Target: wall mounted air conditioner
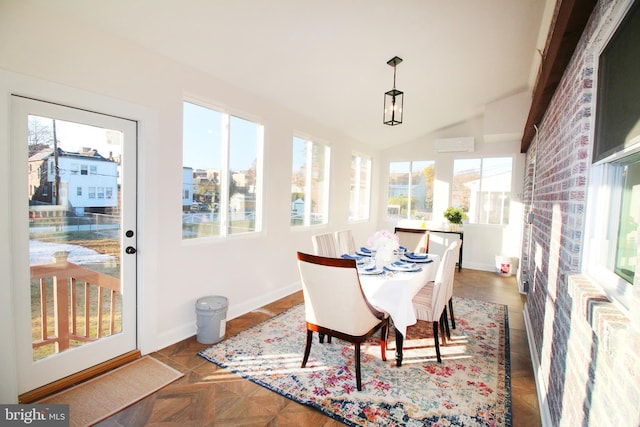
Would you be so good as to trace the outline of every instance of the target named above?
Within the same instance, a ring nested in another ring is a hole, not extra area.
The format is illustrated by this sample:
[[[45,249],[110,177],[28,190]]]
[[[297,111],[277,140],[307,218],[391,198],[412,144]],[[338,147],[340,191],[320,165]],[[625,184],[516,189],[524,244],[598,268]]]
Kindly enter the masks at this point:
[[[475,152],[475,137],[459,137],[457,138],[440,138],[435,140],[435,146],[436,152],[440,153],[457,152]]]

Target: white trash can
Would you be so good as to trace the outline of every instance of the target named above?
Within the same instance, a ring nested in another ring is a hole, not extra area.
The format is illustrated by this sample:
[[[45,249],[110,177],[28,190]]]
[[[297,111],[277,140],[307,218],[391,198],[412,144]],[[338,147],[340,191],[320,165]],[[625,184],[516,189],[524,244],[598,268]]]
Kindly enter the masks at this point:
[[[206,296],[198,299],[196,303],[197,327],[197,342],[204,344],[214,344],[220,341],[224,338],[226,331],[226,317],[228,306],[228,299],[223,296]]]
[[[518,258],[499,255],[498,254],[495,258],[496,273],[501,276],[506,276],[504,277],[510,276],[514,274],[518,267]]]

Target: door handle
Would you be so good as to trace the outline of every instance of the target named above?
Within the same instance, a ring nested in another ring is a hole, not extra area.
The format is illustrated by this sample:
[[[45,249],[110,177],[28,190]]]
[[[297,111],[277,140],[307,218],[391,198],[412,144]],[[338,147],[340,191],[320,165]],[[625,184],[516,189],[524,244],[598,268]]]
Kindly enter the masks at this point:
[[[136,253],[136,249],[134,247],[130,246],[128,246],[125,250],[126,253],[129,254],[134,254]]]

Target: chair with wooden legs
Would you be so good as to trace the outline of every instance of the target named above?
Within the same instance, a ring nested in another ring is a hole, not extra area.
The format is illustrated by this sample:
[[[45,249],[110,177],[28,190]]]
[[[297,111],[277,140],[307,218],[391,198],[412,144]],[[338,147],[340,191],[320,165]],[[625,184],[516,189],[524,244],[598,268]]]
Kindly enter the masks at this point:
[[[430,235],[428,230],[396,227],[395,229],[395,233],[398,237],[399,243],[402,246],[406,247],[409,252],[422,253],[427,253],[429,249],[429,245]]]
[[[338,256],[345,254],[354,255],[356,251],[356,247],[354,238],[351,230],[343,230],[335,232],[335,237],[337,244],[337,250]]]
[[[333,233],[326,233],[322,234],[317,234],[312,236],[312,241],[315,255],[334,258],[338,256],[337,253],[335,238]]]
[[[441,363],[441,356],[438,329],[440,329],[440,333],[443,345],[446,345],[446,339],[449,334],[447,315],[446,309],[448,300],[448,291],[449,283],[453,276],[455,268],[455,262],[454,251],[450,246],[445,252],[436,273],[435,280],[426,284],[413,298],[413,306],[417,319],[432,322],[435,347],[438,362]]]
[[[451,329],[456,329],[455,322],[453,307],[452,299],[455,270],[455,261],[454,262],[454,266],[452,274],[450,275],[449,282],[447,288],[447,294],[449,313],[451,324]],[[455,240],[447,247],[452,250],[452,254],[454,261],[459,259],[459,252],[461,249],[461,240]]]
[[[362,390],[362,383],[360,363],[361,355],[361,344],[381,329],[380,343],[382,360],[386,360],[386,344],[388,329],[388,314],[378,310],[369,303],[362,291],[355,260],[349,259],[323,257],[297,252],[298,266],[301,279],[304,298],[306,327],[307,333],[304,355],[301,367],[305,368],[309,358],[314,332],[324,334],[353,343],[355,348],[355,365],[357,390]]]

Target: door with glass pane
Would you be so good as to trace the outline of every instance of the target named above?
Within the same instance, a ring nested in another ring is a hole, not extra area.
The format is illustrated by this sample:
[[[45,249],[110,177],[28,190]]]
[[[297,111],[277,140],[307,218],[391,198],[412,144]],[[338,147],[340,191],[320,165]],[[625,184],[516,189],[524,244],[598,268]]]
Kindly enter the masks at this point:
[[[14,267],[13,280],[17,342],[19,392],[23,393],[136,349],[136,122],[111,116],[20,97],[12,96],[12,210]]]

